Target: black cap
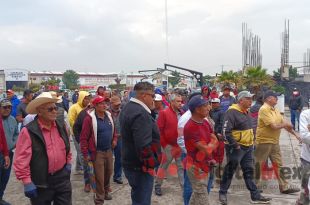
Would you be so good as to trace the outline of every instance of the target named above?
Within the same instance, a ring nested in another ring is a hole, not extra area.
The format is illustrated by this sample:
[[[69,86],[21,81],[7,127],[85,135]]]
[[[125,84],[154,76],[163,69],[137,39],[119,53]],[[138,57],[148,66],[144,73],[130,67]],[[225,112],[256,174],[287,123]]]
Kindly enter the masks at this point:
[[[281,94],[271,90],[269,90],[265,92],[264,95],[264,100],[271,96],[276,97],[280,96]]]

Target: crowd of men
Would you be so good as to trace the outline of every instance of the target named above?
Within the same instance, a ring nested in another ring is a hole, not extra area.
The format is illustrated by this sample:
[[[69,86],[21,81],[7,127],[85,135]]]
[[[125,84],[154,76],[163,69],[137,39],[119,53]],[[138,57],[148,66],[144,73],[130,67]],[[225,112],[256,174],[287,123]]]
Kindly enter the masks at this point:
[[[209,194],[215,181],[214,170],[226,162],[219,184],[219,203],[228,204],[227,194],[234,174],[239,165],[242,170],[245,184],[250,193],[252,203],[268,204],[272,199],[262,196],[261,176],[267,161],[271,161],[282,194],[291,194],[301,191],[288,183],[281,170],[283,166],[279,141],[282,128],[297,136],[302,144],[301,162],[302,170],[302,191],[296,204],[309,204],[309,192],[308,185],[310,169],[310,110],[303,111],[303,102],[298,90],[294,89],[289,104],[291,115],[291,122],[284,119],[276,106],[279,94],[270,90],[254,95],[247,91],[237,93],[228,86],[224,86],[220,95],[217,88],[202,87],[201,92],[187,94],[178,90],[169,92],[158,89],[148,82],[138,82],[131,91],[125,91],[122,96],[117,92],[112,92],[99,85],[95,97],[86,91],[75,90],[71,100],[63,91],[34,93],[30,90],[25,90],[21,102],[16,96],[13,90],[7,90],[7,98],[0,100],[0,205],[11,204],[3,199],[5,189],[9,179],[12,164],[17,178],[23,183],[25,195],[33,205],[68,205],[72,204],[72,190],[70,179],[72,164],[72,150],[69,145],[72,140],[77,153],[75,167],[75,173],[84,175],[84,191],[94,193],[94,204],[101,205],[107,200],[112,200],[110,179],[119,184],[123,184],[125,176],[131,188],[132,205],[150,205],[153,190],[156,195],[163,196],[162,185],[168,173],[169,167],[175,162],[180,185],[183,192],[184,205],[192,205],[209,204]],[[294,130],[300,130],[300,139]],[[294,126],[296,117],[298,126]],[[256,101],[253,105],[253,96]]]

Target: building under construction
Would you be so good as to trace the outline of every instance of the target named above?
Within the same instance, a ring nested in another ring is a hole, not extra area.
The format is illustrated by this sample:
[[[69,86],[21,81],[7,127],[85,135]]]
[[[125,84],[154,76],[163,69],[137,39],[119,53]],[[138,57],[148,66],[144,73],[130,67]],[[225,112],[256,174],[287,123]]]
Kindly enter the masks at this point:
[[[281,69],[280,67],[281,75],[281,79],[288,79],[289,77],[289,66],[290,68],[289,61],[289,24],[289,20],[285,20],[284,29],[284,30],[281,34]]]
[[[261,41],[260,37],[252,33],[252,32],[248,27],[246,23],[242,23],[242,62],[243,74],[247,68],[252,67],[262,66],[262,62],[261,45]]]

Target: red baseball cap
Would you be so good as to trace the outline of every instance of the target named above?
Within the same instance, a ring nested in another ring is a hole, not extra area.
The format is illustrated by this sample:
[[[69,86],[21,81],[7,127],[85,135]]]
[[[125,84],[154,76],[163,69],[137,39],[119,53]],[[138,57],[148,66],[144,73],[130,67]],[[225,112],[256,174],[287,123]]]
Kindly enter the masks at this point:
[[[92,102],[92,103],[94,106],[97,105],[97,104],[105,101],[105,102],[109,102],[110,101],[109,98],[106,98],[101,96],[97,96]]]
[[[9,89],[5,92],[7,93],[14,94],[14,91],[10,89]]]

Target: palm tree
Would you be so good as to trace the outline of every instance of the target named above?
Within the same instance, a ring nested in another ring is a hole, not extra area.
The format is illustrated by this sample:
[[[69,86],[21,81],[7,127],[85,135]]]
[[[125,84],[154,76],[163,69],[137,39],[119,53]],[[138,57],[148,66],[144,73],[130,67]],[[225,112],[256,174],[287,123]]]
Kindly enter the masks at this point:
[[[244,82],[247,88],[253,92],[256,93],[260,91],[263,87],[267,87],[269,88],[276,84],[275,83],[271,75],[267,74],[267,70],[262,68],[259,66],[257,67],[251,67],[246,70],[244,78]]]
[[[241,88],[244,82],[243,76],[241,72],[235,72],[232,70],[228,71],[223,71],[219,77],[218,76],[217,82],[225,85],[229,84],[230,85],[234,84],[236,87]]]

